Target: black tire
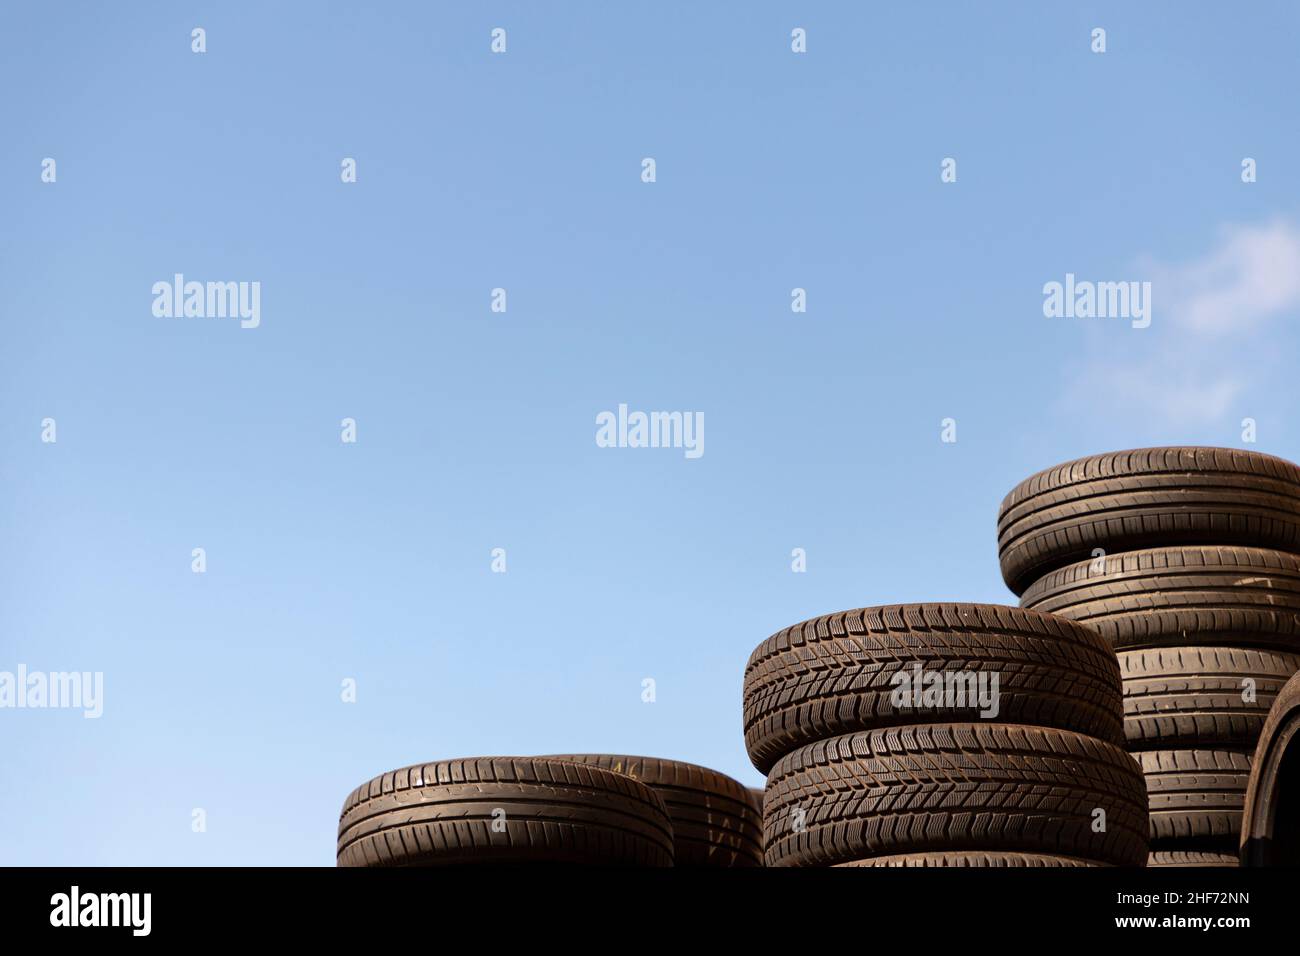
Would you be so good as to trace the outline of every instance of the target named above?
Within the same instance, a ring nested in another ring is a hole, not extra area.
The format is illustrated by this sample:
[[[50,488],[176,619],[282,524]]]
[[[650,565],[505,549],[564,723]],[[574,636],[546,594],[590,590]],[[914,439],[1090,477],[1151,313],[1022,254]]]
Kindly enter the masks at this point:
[[[1278,695],[1266,719],[1252,757],[1252,768],[1247,787],[1239,845],[1242,866],[1300,866],[1300,674],[1290,680]]]
[[[1130,750],[1233,746],[1254,747],[1272,703],[1288,679],[1300,669],[1300,654],[1251,649],[1183,647],[1119,652],[1119,659],[1124,691],[1125,730]]]
[[[968,706],[899,707],[894,703],[895,677],[920,665],[925,672],[993,673],[999,677],[998,711],[990,722],[1025,724],[1075,731],[1120,744],[1124,741],[1118,665],[1108,644],[1090,629],[1049,615],[1002,606],[971,604],[917,604],[859,609],[823,616],[783,629],[759,645],[750,656],[744,679],[744,728],[747,751],[755,767],[765,774],[783,755],[815,741],[843,734],[909,724],[979,721],[981,708],[967,697]]]
[[[1152,845],[1154,849],[1170,848],[1161,844],[1181,844],[1196,843],[1226,846],[1229,853],[1239,836],[1250,769],[1250,755],[1246,751],[1229,749],[1143,751],[1137,754],[1147,784]]]
[[[1020,600],[1023,606],[1069,618],[1099,631],[1118,650],[1168,646],[1260,647],[1300,653],[1300,558],[1292,554],[1256,548],[1188,546],[1152,549],[1108,556],[1102,561],[1086,561],[1046,574],[1028,589]]]
[[[1294,552],[1300,550],[1300,468],[1288,461],[1259,453],[1219,448],[1174,447],[1140,449],[1099,455],[1068,462],[1037,473],[1016,486],[1001,503],[998,524],[999,555],[1004,580],[1014,593],[1023,593],[1035,579],[1052,570],[1092,557],[1095,548],[1112,553],[1179,544],[1256,546]]]
[[[1161,850],[1150,853],[1147,866],[1151,868],[1238,867],[1239,863],[1236,854],[1228,852],[1206,851]]]
[[[674,832],[675,866],[757,867],[763,865],[761,804],[756,803],[750,790],[729,776],[699,765],[667,759],[637,756],[598,754],[559,755],[558,759],[575,761],[626,775],[652,788],[663,799]]]
[[[934,852],[1018,852],[1053,855],[1120,865],[1143,866],[1148,850],[1146,799],[1142,778],[1134,759],[1114,744],[1067,731],[997,724],[967,724],[907,726],[842,736],[808,745],[785,756],[771,771],[764,810],[766,857],[768,866],[823,866],[881,856]],[[1097,808],[1106,811],[1104,832],[1093,831]]]
[[[648,787],[624,775],[568,761],[525,757],[488,757],[441,761],[403,768],[382,775],[357,788],[345,800],[338,829],[337,864],[342,867],[557,863],[646,866],[671,866],[673,862],[672,828],[662,799]]]
[[[1097,867],[1103,865],[1090,861],[1061,856],[1041,854],[1000,852],[933,852],[876,857],[836,864],[836,867],[892,867],[989,868],[1068,868]]]

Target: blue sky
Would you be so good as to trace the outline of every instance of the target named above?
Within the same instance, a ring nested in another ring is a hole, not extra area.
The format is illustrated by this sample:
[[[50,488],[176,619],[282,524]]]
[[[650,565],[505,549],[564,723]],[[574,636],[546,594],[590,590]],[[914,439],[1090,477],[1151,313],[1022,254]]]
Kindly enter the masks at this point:
[[[705,763],[757,785],[741,739],[740,680],[749,650],[773,631],[806,617],[855,606],[921,600],[1015,602],[998,577],[994,520],[1001,496],[1029,472],[1084,454],[1154,444],[1242,445],[1242,418],[1257,420],[1257,450],[1300,459],[1294,380],[1300,295],[1296,11],[1289,3],[1221,4],[492,4],[84,4],[11,5],[0,28],[0,205],[0,670],[103,671],[104,716],[89,721],[73,710],[0,709],[0,864],[332,864],[338,811],[348,790],[379,772],[422,760],[483,754],[588,751],[654,754]],[[1153,323],[1044,317],[1042,286],[1069,273],[1094,281],[1153,281]],[[180,272],[190,279],[261,282],[261,324],[153,316],[151,286]],[[596,447],[595,416],[618,407],[703,412],[706,452]],[[507,29],[507,53],[489,53],[492,28]],[[792,28],[807,29],[807,54],[790,52]],[[357,159],[357,183],[339,181],[343,157]],[[957,182],[939,182],[944,157],[957,159]],[[207,53],[191,53],[192,28],[207,30]],[[1107,52],[1090,51],[1092,28],[1107,29]],[[1242,158],[1257,160],[1258,182],[1241,182]],[[807,313],[790,311],[794,287],[807,289]],[[357,420],[357,443],[340,442],[344,417]],[[807,549],[807,573],[791,573],[794,547]],[[507,312],[488,309],[495,287],[507,289]],[[357,703],[339,700],[343,679],[357,680]],[[507,549],[507,574],[489,568],[496,547]],[[207,573],[190,571],[195,547],[207,550]],[[656,182],[641,182],[642,158],[656,159]],[[206,810],[207,832],[191,832],[192,809]],[[41,442],[44,418],[56,419],[57,443]],[[40,180],[45,157],[57,160],[57,182]]]

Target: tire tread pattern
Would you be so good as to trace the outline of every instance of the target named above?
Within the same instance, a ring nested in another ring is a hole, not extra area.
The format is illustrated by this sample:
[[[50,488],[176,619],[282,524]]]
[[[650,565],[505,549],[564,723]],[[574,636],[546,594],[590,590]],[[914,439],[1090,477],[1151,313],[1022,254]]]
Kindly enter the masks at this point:
[[[1114,744],[1072,732],[1014,725],[966,724],[905,726],[846,735],[808,745],[781,758],[769,776],[764,812],[766,855],[768,866],[822,866],[879,856],[931,852],[999,851],[1060,855],[1120,865],[1142,866],[1148,854],[1146,799],[1142,777],[1133,758]],[[1092,829],[1097,807],[1107,812],[1104,833]]]
[[[1168,646],[1260,647],[1300,653],[1300,556],[1261,548],[1214,546],[1182,546],[1157,548],[1107,556],[1099,568],[1088,560],[1048,573],[1027,589],[1021,600],[1022,606],[1072,619],[1099,632],[1118,650]]]
[[[673,860],[672,828],[662,799],[649,787],[621,774],[562,760],[524,757],[487,757],[437,761],[386,772],[357,788],[345,799],[338,828],[337,861],[340,867],[364,867],[494,863],[575,863],[671,867]],[[505,811],[504,828],[494,826],[497,808]]]
[[[894,704],[894,675],[919,663],[925,671],[991,671],[999,675],[999,711],[993,721],[1068,729],[1122,744],[1124,740],[1118,666],[1109,645],[1090,629],[1050,615],[1003,606],[974,604],[918,604],[864,608],[821,616],[780,630],[752,652],[745,670],[743,698],[745,743],[753,765],[765,774],[784,754],[820,739],[895,725],[979,720],[978,707],[917,710]]]
[[[1137,754],[1147,784],[1152,845],[1154,849],[1185,848],[1189,841],[1236,845],[1240,832],[1251,761],[1249,752],[1239,749],[1208,749],[1143,751]],[[1183,844],[1169,848],[1165,844]]]
[[[1235,853],[1204,850],[1157,850],[1150,854],[1147,865],[1150,868],[1239,867],[1239,859]]]
[[[1300,467],[1277,457],[1237,449],[1202,447],[1156,447],[1115,452],[1069,461],[1037,473],[1014,487],[1000,505],[998,525],[999,555],[1004,581],[1018,595],[1044,573],[1091,556],[1095,547],[1113,553],[1181,543],[1259,546],[1294,552],[1300,551]]]
[[[1124,689],[1125,728],[1130,750],[1179,747],[1238,745],[1248,747],[1255,744],[1272,703],[1288,679],[1300,669],[1300,654],[1253,649],[1191,647],[1146,649],[1118,653]]]
[[[1091,861],[1057,855],[1007,852],[930,852],[923,853],[883,856],[837,864],[837,867],[895,867],[984,868],[1068,868],[1097,867],[1105,865]]]

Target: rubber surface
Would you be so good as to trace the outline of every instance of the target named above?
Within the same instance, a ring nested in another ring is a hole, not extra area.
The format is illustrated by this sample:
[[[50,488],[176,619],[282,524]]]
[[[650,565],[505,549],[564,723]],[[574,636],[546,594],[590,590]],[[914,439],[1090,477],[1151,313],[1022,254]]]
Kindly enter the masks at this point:
[[[1037,473],[1016,486],[1001,503],[998,522],[999,556],[1004,580],[1014,593],[1022,594],[1037,577],[1056,568],[1092,557],[1095,547],[1113,553],[1180,544],[1260,546],[1288,551],[1300,551],[1300,467],[1279,458],[1233,448],[1169,447],[1114,452],[1071,461]]]
[[[1125,728],[1130,750],[1193,747],[1198,745],[1254,747],[1272,703],[1287,680],[1300,669],[1300,655],[1265,650],[1193,647],[1123,651],[1118,654],[1123,681]]]
[[[1144,751],[1137,754],[1146,780],[1149,802],[1151,837],[1154,848],[1161,849],[1160,842],[1192,840],[1236,843],[1240,832],[1245,795],[1250,769],[1250,755],[1246,751],[1226,749]]]
[[[1164,646],[1263,647],[1300,653],[1300,558],[1292,554],[1258,548],[1189,546],[1153,549],[1108,556],[1101,562],[1084,561],[1053,572],[1036,581],[1023,595],[1021,605],[1063,616],[1097,629],[1117,650]]]
[[[1114,744],[1066,731],[987,723],[908,726],[842,736],[805,746],[781,759],[770,773],[764,812],[766,859],[768,866],[820,866],[890,855],[931,852],[1022,852],[1065,856],[1106,863],[1141,867],[1148,856],[1146,796],[1135,760]],[[1104,810],[1105,831],[1093,831],[1096,809]]]
[[[702,866],[749,867],[762,866],[762,830],[761,807],[747,787],[727,775],[698,765],[667,759],[626,755],[576,754],[558,755],[560,759],[576,761],[626,775],[654,789],[663,800],[674,831],[675,862],[677,866]]]
[[[976,868],[1036,868],[1059,867],[1074,868],[1103,866],[1095,862],[1068,857],[1038,854],[1001,852],[933,853],[925,853],[883,856],[836,864],[837,867],[909,867]]]
[[[672,866],[673,858],[672,830],[663,801],[652,789],[627,776],[587,765],[546,758],[484,757],[426,763],[388,772],[355,789],[345,800],[338,829],[337,863],[343,867],[417,865],[566,863],[617,865]]]
[[[779,758],[799,747],[827,737],[896,725],[981,720],[979,703],[963,692],[965,706],[899,706],[894,702],[897,674],[914,677],[917,664],[926,672],[997,674],[998,708],[992,723],[1019,723],[1077,731],[1120,744],[1124,741],[1118,665],[1108,644],[1090,629],[1045,614],[995,605],[963,604],[917,604],[866,608],[822,616],[783,629],[756,647],[745,670],[743,698],[745,743],[752,763],[765,774]]]
[[[1152,852],[1149,857],[1147,867],[1153,868],[1230,867],[1234,868],[1240,865],[1236,854],[1226,852],[1200,851],[1160,850]]]
[[[1252,759],[1252,768],[1244,801],[1244,810],[1240,838],[1240,853],[1242,864],[1247,866],[1300,865],[1300,674],[1290,680],[1276,698],[1263,726]]]

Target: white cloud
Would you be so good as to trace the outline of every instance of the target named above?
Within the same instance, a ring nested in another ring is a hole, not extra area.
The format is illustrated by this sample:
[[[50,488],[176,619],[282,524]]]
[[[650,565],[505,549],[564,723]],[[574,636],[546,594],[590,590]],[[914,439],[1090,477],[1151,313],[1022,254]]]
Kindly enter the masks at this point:
[[[1281,220],[1262,226],[1225,226],[1221,243],[1206,256],[1178,266],[1154,267],[1154,291],[1168,320],[1195,333],[1211,335],[1251,329],[1300,306],[1300,229]]]
[[[1275,351],[1262,339],[1270,325],[1300,310],[1300,229],[1290,222],[1279,220],[1263,225],[1224,226],[1219,243],[1205,255],[1180,264],[1150,264],[1142,271],[1152,279],[1153,328],[1124,333],[1128,351],[1116,357],[1117,336],[1095,339],[1108,353],[1094,353],[1084,360],[1068,384],[1065,396],[1068,405],[1093,412],[1101,409],[1139,411],[1173,425],[1188,426],[1221,422],[1265,373],[1261,356]]]

